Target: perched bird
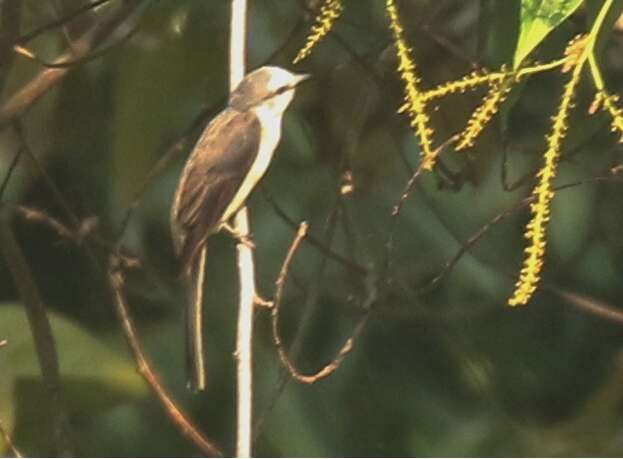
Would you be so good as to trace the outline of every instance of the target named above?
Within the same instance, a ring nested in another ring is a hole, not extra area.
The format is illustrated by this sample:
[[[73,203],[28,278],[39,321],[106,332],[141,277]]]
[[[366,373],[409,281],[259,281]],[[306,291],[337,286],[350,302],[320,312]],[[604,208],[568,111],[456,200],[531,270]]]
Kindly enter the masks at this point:
[[[248,197],[267,170],[281,136],[282,116],[293,98],[296,85],[306,79],[309,75],[296,75],[276,66],[264,66],[248,74],[230,94],[228,106],[215,117],[206,127],[185,164],[174,198],[170,219],[175,250],[179,258],[182,275],[189,284],[189,304],[187,314],[187,352],[190,369],[190,386],[197,390],[205,389],[205,378],[202,327],[202,289],[206,238],[224,229],[233,232],[228,222],[245,203]]]

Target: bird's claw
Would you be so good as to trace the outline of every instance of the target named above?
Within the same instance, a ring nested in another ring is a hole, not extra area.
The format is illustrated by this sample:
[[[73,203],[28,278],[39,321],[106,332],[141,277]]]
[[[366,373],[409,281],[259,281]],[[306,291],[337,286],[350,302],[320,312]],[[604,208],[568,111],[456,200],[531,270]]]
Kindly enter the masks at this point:
[[[256,250],[256,245],[252,240],[250,235],[246,234],[242,234],[238,229],[233,227],[230,224],[226,223],[221,226],[225,230],[235,239],[237,243],[245,246],[252,250]]]

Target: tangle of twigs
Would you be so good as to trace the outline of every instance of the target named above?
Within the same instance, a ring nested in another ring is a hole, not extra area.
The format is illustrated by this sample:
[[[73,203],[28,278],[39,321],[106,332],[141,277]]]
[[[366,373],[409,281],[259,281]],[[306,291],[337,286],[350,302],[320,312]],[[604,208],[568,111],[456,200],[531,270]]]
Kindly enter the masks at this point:
[[[361,317],[355,327],[353,332],[340,349],[334,359],[317,372],[311,375],[302,374],[291,361],[280,338],[279,331],[279,319],[283,293],[284,288],[290,268],[291,263],[302,242],[306,236],[308,228],[308,223],[301,223],[294,239],[289,249],[275,284],[276,288],[274,298],[274,302],[271,311],[273,341],[277,349],[281,362],[293,378],[302,383],[308,384],[312,384],[331,375],[338,369],[348,354],[352,351],[354,342],[361,334],[369,318],[371,309]]]
[[[425,283],[417,287],[415,294],[422,295],[432,291],[453,269],[465,254],[479,242],[488,232],[494,226],[512,215],[521,209],[529,206],[536,199],[532,196],[529,196],[494,217],[482,226],[470,237],[465,241],[461,242],[458,250],[444,265],[438,274]],[[597,182],[618,181],[623,180],[618,176],[619,170],[613,169],[610,175],[600,176],[588,178],[584,180],[568,183],[553,188],[555,192],[562,191],[583,185]]]
[[[90,12],[107,3],[116,1],[114,0],[95,0],[90,3],[80,6],[75,10],[61,17],[47,23],[20,36],[11,43],[11,46],[22,45],[34,39],[44,33],[53,29],[64,26],[83,14]]]
[[[50,90],[64,79],[75,66],[62,68],[45,68],[8,99],[0,108],[0,128],[16,120],[22,115],[37,101]],[[91,29],[86,32],[77,40],[73,44],[72,50],[59,58],[56,62],[64,62],[79,59],[87,55],[101,43],[107,39],[142,3],[138,0],[131,0],[126,2],[103,15],[102,19]]]

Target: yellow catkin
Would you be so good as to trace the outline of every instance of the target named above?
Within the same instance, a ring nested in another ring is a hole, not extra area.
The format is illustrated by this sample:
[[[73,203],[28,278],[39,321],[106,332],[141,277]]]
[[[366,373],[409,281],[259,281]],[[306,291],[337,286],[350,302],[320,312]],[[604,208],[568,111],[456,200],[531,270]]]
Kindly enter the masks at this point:
[[[498,110],[512,88],[514,78],[510,76],[492,85],[481,105],[477,107],[472,114],[467,124],[466,128],[462,131],[455,147],[457,151],[471,148],[480,134]]]
[[[619,98],[617,95],[608,94],[604,92],[602,96],[602,108],[609,113],[612,119],[611,127],[613,132],[618,132],[621,136],[619,139],[619,143],[623,143],[623,109],[617,105]]]
[[[483,85],[489,84],[490,85],[502,82],[507,78],[510,73],[501,72],[483,73],[483,71],[475,71],[457,80],[444,83],[430,90],[423,93],[422,98],[427,102],[444,97],[451,94],[460,93],[464,93],[468,91],[477,89]]]
[[[410,119],[410,125],[415,131],[419,139],[422,152],[422,160],[421,167],[425,170],[432,170],[436,160],[436,153],[433,148],[432,141],[433,131],[430,127],[430,120],[426,112],[426,102],[418,87],[419,79],[416,73],[416,67],[411,55],[411,51],[406,42],[403,28],[400,22],[395,0],[386,0],[386,9],[389,20],[398,59],[398,71],[405,86],[405,101],[398,113],[406,112]]]
[[[547,149],[544,156],[545,163],[537,176],[538,182],[533,191],[534,202],[530,206],[532,217],[526,228],[524,235],[529,244],[525,251],[525,256],[522,268],[512,296],[508,301],[509,306],[525,305],[531,298],[537,287],[544,261],[546,242],[546,229],[550,214],[551,202],[554,196],[553,181],[556,175],[562,144],[567,132],[568,115],[573,103],[575,91],[580,79],[583,61],[575,63],[574,71],[570,80],[565,87],[557,113],[553,119],[552,129],[547,139]]]
[[[342,0],[326,0],[321,7],[319,13],[302,49],[298,53],[293,62],[295,64],[301,61],[307,57],[315,46],[330,32],[338,18],[340,17],[343,11],[343,7]]]

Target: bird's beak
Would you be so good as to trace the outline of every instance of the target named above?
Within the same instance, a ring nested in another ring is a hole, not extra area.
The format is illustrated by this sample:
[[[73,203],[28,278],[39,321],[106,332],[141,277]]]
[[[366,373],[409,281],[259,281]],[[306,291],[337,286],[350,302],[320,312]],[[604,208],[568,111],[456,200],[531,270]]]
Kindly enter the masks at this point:
[[[294,85],[296,86],[303,82],[303,81],[308,80],[311,76],[311,74],[298,74],[297,76],[296,74],[296,79]]]

